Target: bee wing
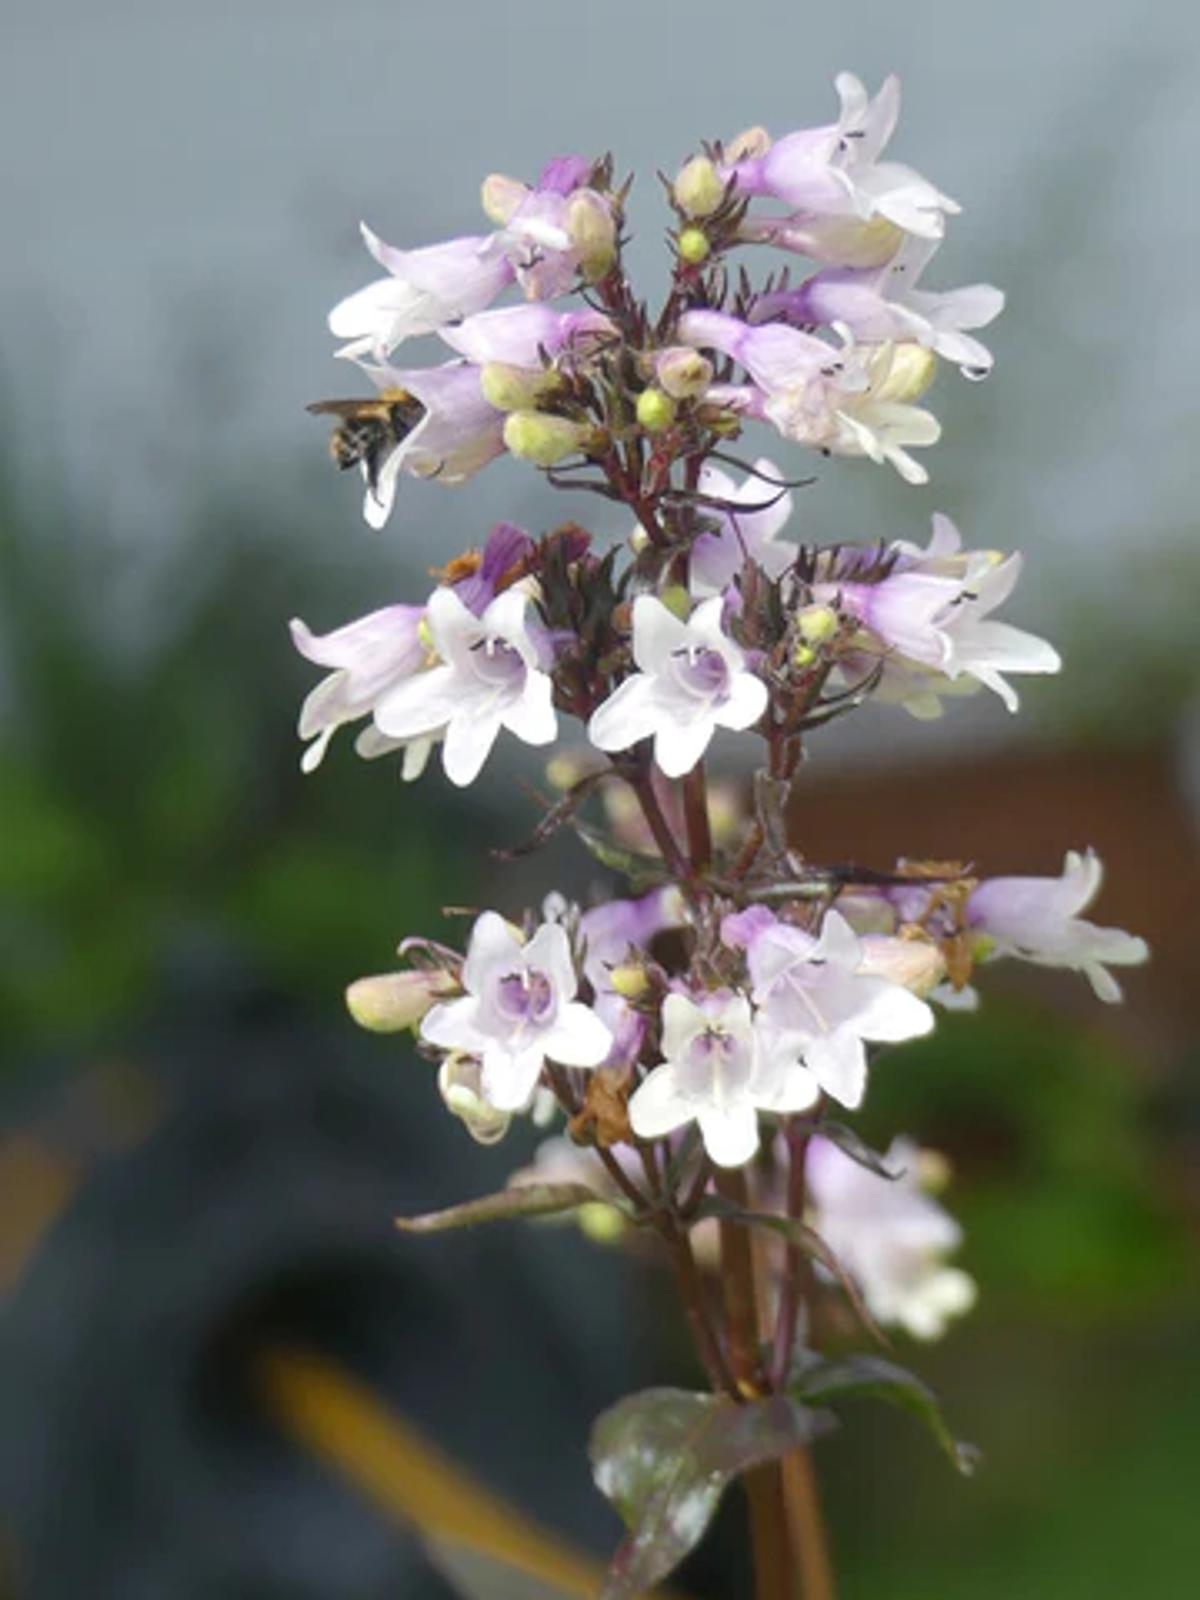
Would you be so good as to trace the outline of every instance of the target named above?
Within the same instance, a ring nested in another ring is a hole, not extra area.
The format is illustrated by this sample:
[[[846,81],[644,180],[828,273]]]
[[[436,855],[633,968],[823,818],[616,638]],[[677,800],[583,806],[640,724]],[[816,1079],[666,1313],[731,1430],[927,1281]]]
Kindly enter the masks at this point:
[[[330,415],[349,420],[353,420],[370,413],[370,409],[379,403],[371,399],[348,399],[346,400],[325,400],[309,403],[305,408],[308,413],[316,415]]]

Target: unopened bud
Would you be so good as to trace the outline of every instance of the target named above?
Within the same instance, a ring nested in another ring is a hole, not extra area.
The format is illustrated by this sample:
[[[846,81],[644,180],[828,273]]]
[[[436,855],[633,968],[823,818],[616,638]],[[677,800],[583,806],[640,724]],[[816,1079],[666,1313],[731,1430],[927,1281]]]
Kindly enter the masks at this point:
[[[656,388],[647,388],[639,394],[636,404],[636,414],[639,425],[648,432],[660,432],[670,427],[675,420],[676,412],[676,402],[667,394]]]
[[[616,1207],[602,1202],[588,1202],[577,1209],[576,1220],[582,1232],[596,1244],[609,1245],[617,1243],[625,1232],[627,1226],[624,1218]]]
[[[798,614],[797,625],[801,638],[809,644],[816,646],[829,642],[837,633],[840,625],[838,615],[832,607],[824,605],[814,605],[805,608]]]
[[[925,996],[942,981],[946,974],[946,962],[941,947],[927,939],[905,938],[883,934],[868,934],[861,939],[862,961],[858,970],[860,974],[885,978],[919,996]]]
[[[950,1161],[942,1152],[922,1147],[917,1153],[916,1162],[916,1176],[920,1187],[928,1193],[935,1194],[943,1192],[950,1184],[953,1174],[953,1169]]]
[[[673,187],[673,196],[680,209],[690,216],[705,217],[717,210],[724,197],[725,185],[714,163],[707,156],[692,157],[680,170]]]
[[[499,1111],[483,1099],[481,1092],[481,1069],[478,1062],[458,1054],[452,1054],[445,1059],[439,1069],[437,1080],[438,1088],[448,1111],[463,1122],[472,1139],[481,1144],[494,1144],[504,1137],[511,1120],[509,1113]]]
[[[569,455],[586,450],[594,435],[594,430],[586,424],[528,409],[520,409],[510,413],[505,422],[503,434],[505,445],[512,454],[543,468],[549,468]]]
[[[638,999],[648,991],[650,985],[647,971],[641,964],[631,964],[614,967],[609,973],[609,983],[614,992],[624,999],[632,1001]]]
[[[674,400],[685,400],[693,398],[705,392],[714,379],[712,363],[698,351],[684,346],[674,346],[660,352],[655,360],[655,375],[659,387]]]
[[[755,126],[744,131],[725,143],[723,153],[725,161],[732,165],[750,159],[756,159],[766,154],[772,143],[770,136],[766,129],[760,126]]]
[[[686,621],[690,614],[692,606],[691,597],[687,588],[682,585],[677,584],[668,586],[659,595],[660,602],[679,619]]]
[[[630,548],[635,554],[639,554],[649,547],[651,541],[645,529],[639,524],[633,530],[630,536]]]
[[[545,769],[546,780],[554,788],[564,792],[570,789],[590,773],[597,770],[597,762],[587,755],[564,753],[553,756],[546,764]]]
[[[482,207],[489,220],[499,226],[506,224],[518,206],[529,193],[528,187],[518,180],[499,174],[492,174],[484,179],[481,188]]]
[[[457,986],[447,973],[433,971],[412,970],[362,978],[350,984],[345,991],[346,1004],[352,1018],[362,1028],[375,1033],[396,1033],[415,1026],[438,1000],[457,992]]]
[[[677,243],[678,255],[690,265],[697,266],[702,264],[708,257],[711,252],[710,242],[702,229],[695,227],[687,227],[680,233]]]
[[[509,412],[536,408],[538,402],[559,385],[559,376],[551,370],[525,368],[497,362],[484,364],[480,371],[480,389],[484,399],[497,410]]]
[[[811,665],[816,660],[816,651],[808,644],[800,642],[795,645],[792,655],[792,664],[797,668],[802,669]]]
[[[566,210],[566,228],[572,247],[578,254],[580,271],[587,281],[594,282],[604,277],[613,265],[616,257],[617,235],[616,224],[611,205],[592,189],[579,189],[570,197]]]
[[[873,401],[904,404],[915,401],[928,389],[936,374],[937,359],[932,351],[914,342],[905,341],[892,347],[889,361],[883,368],[879,382],[871,381],[870,396]]]

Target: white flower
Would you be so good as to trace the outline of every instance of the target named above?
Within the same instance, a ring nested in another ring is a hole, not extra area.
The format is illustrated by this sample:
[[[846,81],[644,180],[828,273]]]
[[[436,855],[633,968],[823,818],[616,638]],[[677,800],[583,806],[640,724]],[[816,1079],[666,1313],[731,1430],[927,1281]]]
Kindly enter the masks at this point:
[[[425,614],[433,644],[443,663],[385,693],[376,706],[375,721],[382,734],[402,741],[444,733],[443,764],[448,778],[460,788],[477,778],[502,727],[507,729],[528,745],[552,743],[557,731],[550,676],[541,668],[539,642],[530,631],[528,596],[512,587],[493,599],[479,618],[450,589],[435,590]]]
[[[848,1107],[860,1105],[866,1087],[867,1061],[864,1041],[897,1042],[929,1033],[935,1024],[930,1006],[899,984],[865,970],[863,946],[843,917],[833,909],[825,914],[819,939],[786,923],[763,919],[748,941],[747,955],[754,1000],[765,1025],[776,1034],[778,1051],[799,1063],[793,1070],[812,1079],[815,1085]]]
[[[886,1153],[886,1166],[899,1176],[889,1180],[860,1165],[827,1140],[815,1139],[810,1145],[805,1174],[813,1203],[812,1224],[858,1285],[873,1316],[882,1324],[902,1327],[915,1338],[932,1341],[942,1335],[949,1320],[974,1306],[977,1291],[974,1281],[960,1269],[946,1265],[944,1258],[961,1244],[962,1230],[952,1217],[921,1189],[922,1152],[908,1139],[897,1138]]]
[[[741,731],[753,725],[766,709],[768,697],[765,684],[745,667],[744,653],[721,629],[722,600],[718,595],[697,606],[687,622],[681,621],[657,598],[642,594],[633,603],[633,655],[639,670],[624,682],[592,715],[587,734],[597,749],[623,751],[644,738],[654,737],[654,759],[665,775],[676,778],[688,773],[703,755],[717,726]]]
[[[547,1059],[578,1068],[595,1068],[606,1059],[613,1041],[609,1030],[590,1008],[574,1000],[579,985],[565,929],[545,922],[527,944],[499,914],[489,911],[481,914],[472,931],[462,975],[464,997],[437,1005],[422,1019],[421,1037],[437,1047],[478,1058],[481,1068],[478,1094],[497,1112],[514,1112],[528,1107]]]
[[[1143,964],[1150,956],[1147,942],[1120,929],[1100,927],[1080,917],[1100,891],[1104,867],[1093,849],[1085,853],[1067,852],[1061,877],[1001,877],[984,880],[968,898],[964,915],[969,926],[992,944],[982,959],[1011,955],[1040,965],[1084,972],[1098,998],[1111,1004],[1122,999],[1122,989],[1107,967]]]
[[[464,237],[407,252],[384,243],[364,223],[361,230],[368,249],[389,275],[340,301],[329,314],[329,329],[336,337],[350,341],[337,354],[354,357],[368,353],[382,360],[406,338],[432,333],[444,325],[484,309],[515,275],[497,235]]]
[[[779,1073],[775,1058],[758,1035],[747,998],[726,991],[705,996],[699,1002],[677,992],[667,996],[662,1009],[664,1063],[654,1068],[628,1101],[631,1126],[640,1139],[661,1138],[692,1121],[698,1121],[707,1152],[716,1164],[733,1168],[750,1160],[759,1146],[757,1111],[761,1109],[784,1113],[807,1110],[819,1096],[815,1083]]]
[[[790,492],[780,492],[776,485],[781,478],[780,470],[764,457],[754,463],[754,471],[738,485],[720,469],[707,465],[701,471],[698,488],[702,495],[731,503],[729,510],[703,505],[701,515],[718,520],[719,528],[702,534],[693,542],[689,555],[689,589],[697,601],[723,592],[749,561],[756,562],[770,578],[777,578],[795,562],[799,545],[776,538],[791,517],[794,503]],[[742,510],[742,506],[759,508]]]
[[[289,625],[295,648],[310,661],[335,669],[305,697],[297,728],[302,739],[311,740],[300,764],[306,773],[317,768],[337,727],[369,715],[381,698],[391,689],[421,671],[426,663],[426,651],[420,636],[423,607],[398,604],[380,609],[323,636],[314,635],[303,621],[294,618]]]

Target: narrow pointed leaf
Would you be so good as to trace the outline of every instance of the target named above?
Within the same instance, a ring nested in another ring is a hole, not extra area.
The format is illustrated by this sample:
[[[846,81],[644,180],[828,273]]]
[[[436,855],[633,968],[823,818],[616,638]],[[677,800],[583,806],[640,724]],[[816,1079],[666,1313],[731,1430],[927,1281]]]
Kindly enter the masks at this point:
[[[866,1144],[852,1128],[839,1122],[822,1119],[812,1123],[798,1122],[802,1129],[837,1146],[843,1153],[868,1170],[890,1181],[894,1181],[903,1175],[902,1171],[888,1166],[885,1157]]]
[[[807,1361],[795,1373],[788,1391],[806,1403],[825,1403],[847,1398],[874,1398],[905,1410],[925,1424],[953,1464],[964,1475],[972,1475],[978,1463],[979,1453],[976,1447],[955,1439],[947,1426],[936,1395],[922,1380],[902,1366],[871,1354],[862,1354],[828,1361],[809,1352]]]
[[[615,1557],[599,1600],[631,1600],[666,1576],[700,1541],[729,1482],[748,1469],[783,1456],[835,1425],[829,1413],[813,1410],[784,1394],[741,1405],[723,1397],[660,1387],[629,1396],[600,1416],[593,1429],[590,1451],[596,1484],[619,1512],[630,1531]]]
[[[439,1211],[395,1219],[395,1226],[403,1232],[421,1234],[434,1233],[496,1221],[551,1215],[592,1203],[611,1204],[606,1198],[585,1185],[576,1183],[553,1183],[516,1186]]]

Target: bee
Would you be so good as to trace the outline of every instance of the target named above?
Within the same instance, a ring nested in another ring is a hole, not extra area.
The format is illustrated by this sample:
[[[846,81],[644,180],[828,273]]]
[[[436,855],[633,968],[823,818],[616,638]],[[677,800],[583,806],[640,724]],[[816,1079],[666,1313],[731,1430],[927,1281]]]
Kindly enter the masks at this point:
[[[425,407],[409,392],[399,387],[382,390],[374,399],[332,400],[314,402],[306,408],[312,414],[333,416],[339,419],[330,439],[330,453],[337,466],[343,470],[362,464],[368,488],[373,492],[377,489],[379,473],[383,461],[417,426],[425,414]]]

